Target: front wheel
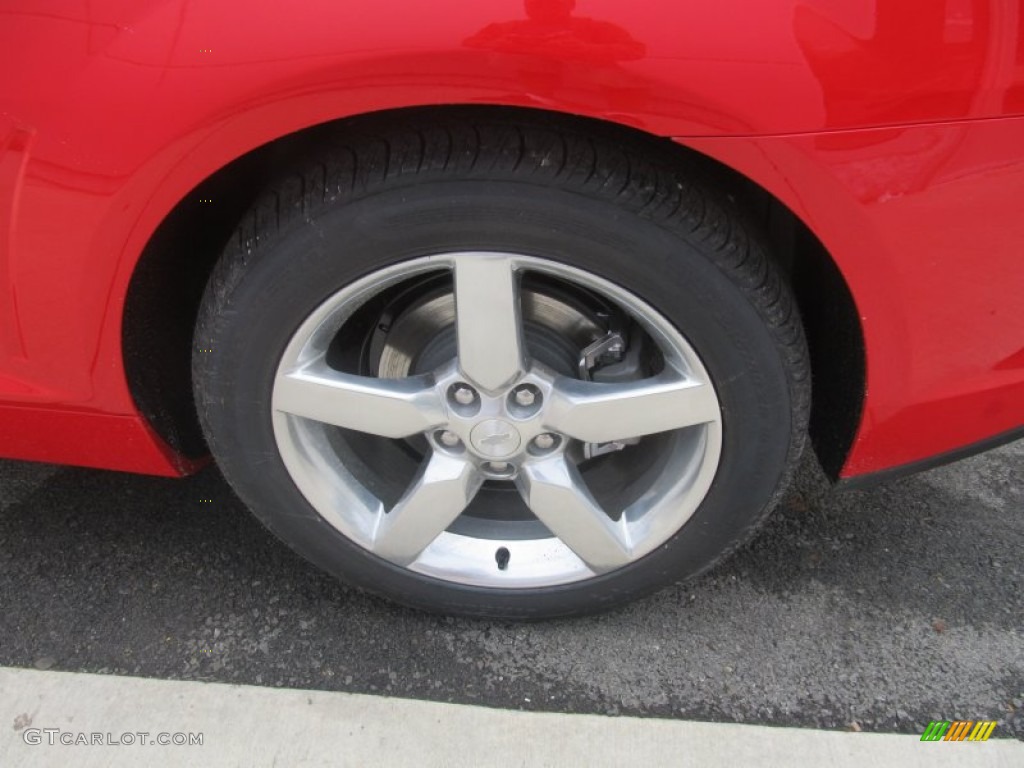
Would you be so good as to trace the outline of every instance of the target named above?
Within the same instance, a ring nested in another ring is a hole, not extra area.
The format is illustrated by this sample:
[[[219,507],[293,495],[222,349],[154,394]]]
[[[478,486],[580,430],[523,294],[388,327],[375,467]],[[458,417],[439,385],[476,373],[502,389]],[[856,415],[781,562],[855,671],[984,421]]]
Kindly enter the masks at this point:
[[[806,353],[797,314],[784,282],[750,235],[680,169],[659,167],[593,137],[553,136],[528,125],[483,124],[471,131],[443,129],[449,143],[423,141],[429,130],[354,138],[343,151],[277,187],[250,215],[210,282],[198,325],[195,366],[196,400],[212,451],[229,481],[270,529],[306,557],[342,579],[410,605],[451,613],[508,617],[569,615],[607,608],[702,571],[736,547],[770,508],[800,452],[809,397]],[[372,165],[382,145],[407,161],[369,179],[357,171]],[[551,146],[563,147],[558,169],[549,170]],[[641,206],[637,189],[655,190]],[[449,159],[474,155],[471,167]]]

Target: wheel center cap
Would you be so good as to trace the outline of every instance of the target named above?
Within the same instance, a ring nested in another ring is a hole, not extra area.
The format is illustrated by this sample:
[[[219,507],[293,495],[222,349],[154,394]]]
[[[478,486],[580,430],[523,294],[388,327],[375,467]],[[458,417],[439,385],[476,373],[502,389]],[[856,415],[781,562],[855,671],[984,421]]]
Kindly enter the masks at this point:
[[[470,438],[473,447],[478,454],[491,458],[502,458],[510,456],[518,450],[521,444],[521,436],[515,427],[508,422],[501,419],[488,419],[477,424],[471,431]]]

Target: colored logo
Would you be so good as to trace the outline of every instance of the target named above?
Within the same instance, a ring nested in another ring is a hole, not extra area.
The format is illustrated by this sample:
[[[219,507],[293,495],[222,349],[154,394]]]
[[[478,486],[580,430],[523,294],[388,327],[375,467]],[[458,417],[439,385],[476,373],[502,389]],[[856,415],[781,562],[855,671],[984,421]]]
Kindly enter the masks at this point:
[[[980,742],[988,740],[997,724],[997,721],[931,721],[921,736],[921,741],[971,741]]]

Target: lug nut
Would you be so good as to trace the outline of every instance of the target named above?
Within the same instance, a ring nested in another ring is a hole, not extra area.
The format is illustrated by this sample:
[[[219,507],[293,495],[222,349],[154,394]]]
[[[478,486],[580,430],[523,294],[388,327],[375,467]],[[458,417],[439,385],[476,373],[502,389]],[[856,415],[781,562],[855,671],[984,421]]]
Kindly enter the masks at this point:
[[[515,393],[515,400],[518,405],[527,407],[533,405],[536,400],[536,395],[531,389],[524,387],[519,389]]]
[[[503,473],[507,471],[509,467],[508,462],[500,461],[492,461],[485,465],[487,470],[497,473]]]
[[[550,450],[556,443],[556,437],[549,433],[543,433],[535,436],[533,443],[535,447],[540,450]]]
[[[457,386],[454,390],[452,396],[456,402],[462,405],[470,405],[475,401],[476,397],[475,392],[470,388],[466,386]]]
[[[454,432],[446,430],[440,433],[438,437],[440,443],[448,447],[454,447],[459,445],[461,439]]]

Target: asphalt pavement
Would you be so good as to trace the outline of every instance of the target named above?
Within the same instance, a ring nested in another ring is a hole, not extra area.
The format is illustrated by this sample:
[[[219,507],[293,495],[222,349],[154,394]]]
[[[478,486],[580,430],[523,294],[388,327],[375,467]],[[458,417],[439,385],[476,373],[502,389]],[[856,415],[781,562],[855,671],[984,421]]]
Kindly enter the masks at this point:
[[[213,467],[183,481],[17,462],[0,462],[0,666],[350,692],[539,711],[620,715],[919,734],[931,719],[997,719],[996,737],[1024,738],[1024,441],[971,459],[869,490],[839,492],[828,489],[812,460],[806,461],[795,487],[757,538],[727,563],[694,583],[676,586],[617,612],[583,619],[526,624],[433,617],[337,585],[277,542],[248,514]]]

